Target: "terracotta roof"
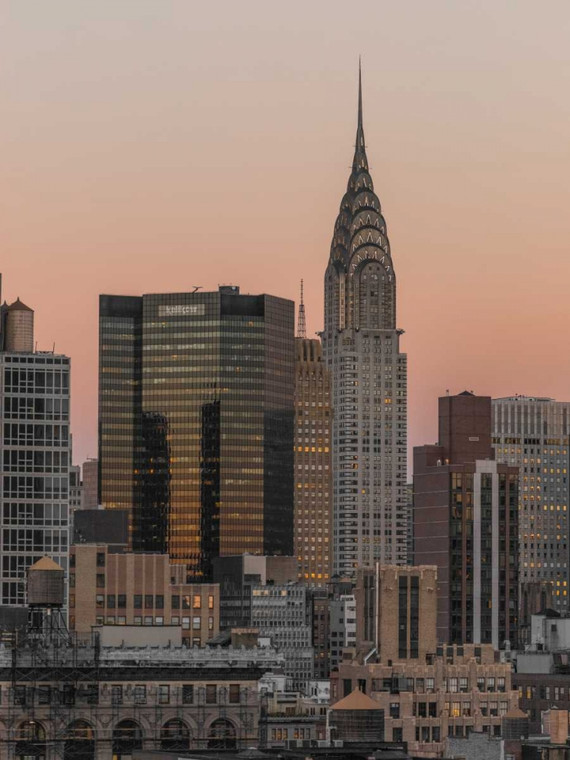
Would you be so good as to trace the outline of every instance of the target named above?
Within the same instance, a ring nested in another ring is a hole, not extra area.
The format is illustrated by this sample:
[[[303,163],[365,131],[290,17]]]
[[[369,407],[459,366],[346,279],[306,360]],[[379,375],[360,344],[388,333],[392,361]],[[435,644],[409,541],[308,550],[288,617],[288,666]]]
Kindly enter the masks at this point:
[[[43,571],[47,570],[54,571],[64,571],[55,561],[48,557],[45,556],[29,567],[29,571],[35,570],[39,570]]]
[[[353,692],[333,705],[331,709],[334,710],[378,710],[382,709],[378,703],[356,688]]]
[[[517,707],[514,707],[506,713],[503,717],[513,719],[522,719],[520,718],[528,719],[528,714],[523,711]]]
[[[17,310],[24,311],[28,311],[32,312],[33,310],[22,302],[20,301],[19,296],[16,301],[9,305],[7,308],[8,311]]]

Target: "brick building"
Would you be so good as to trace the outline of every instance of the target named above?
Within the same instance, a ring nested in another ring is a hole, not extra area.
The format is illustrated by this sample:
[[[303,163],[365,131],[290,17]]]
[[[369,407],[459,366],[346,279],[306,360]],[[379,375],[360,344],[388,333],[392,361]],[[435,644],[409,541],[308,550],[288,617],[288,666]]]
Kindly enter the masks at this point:
[[[171,564],[168,555],[133,553],[112,553],[105,544],[79,544],[71,547],[70,562],[70,628],[83,638],[89,638],[93,625],[134,625],[155,626],[170,625],[181,626],[183,642],[187,645],[200,646],[219,633],[219,586],[215,584],[186,584],[184,566]]]

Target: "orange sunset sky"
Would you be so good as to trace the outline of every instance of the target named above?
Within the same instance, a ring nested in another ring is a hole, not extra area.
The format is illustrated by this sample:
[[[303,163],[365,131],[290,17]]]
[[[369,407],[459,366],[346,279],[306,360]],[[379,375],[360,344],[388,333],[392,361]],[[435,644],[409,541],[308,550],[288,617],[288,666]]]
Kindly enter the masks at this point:
[[[128,294],[239,284],[244,292],[267,292],[297,300],[300,278],[304,278],[309,333],[322,327],[323,279],[334,221],[349,174],[356,123],[358,55],[362,54],[365,132],[372,175],[386,218],[398,283],[398,325],[406,331],[402,345],[409,355],[410,443],[415,445],[436,440],[436,396],[469,388],[484,395],[539,394],[570,401],[569,303],[570,249],[570,4],[565,0],[355,0],[349,3],[332,0],[230,0],[206,3],[193,0],[4,0],[0,9],[0,265],[7,300],[19,296],[35,309],[38,348],[55,349],[72,356],[72,424],[75,461],[96,455],[98,296],[100,292]]]

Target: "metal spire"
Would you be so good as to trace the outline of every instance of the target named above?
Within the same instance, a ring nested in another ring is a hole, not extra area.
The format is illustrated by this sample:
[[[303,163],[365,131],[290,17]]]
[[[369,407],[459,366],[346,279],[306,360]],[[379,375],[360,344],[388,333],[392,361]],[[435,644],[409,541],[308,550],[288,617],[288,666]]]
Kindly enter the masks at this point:
[[[359,68],[358,91],[358,118],[356,142],[356,152],[358,153],[360,150],[365,151],[365,144],[363,126],[363,116],[362,93],[362,81],[361,58],[359,55]]]
[[[298,312],[297,333],[297,337],[301,338],[306,339],[306,320],[304,303],[303,294],[303,281],[301,278],[300,289],[300,300]]]

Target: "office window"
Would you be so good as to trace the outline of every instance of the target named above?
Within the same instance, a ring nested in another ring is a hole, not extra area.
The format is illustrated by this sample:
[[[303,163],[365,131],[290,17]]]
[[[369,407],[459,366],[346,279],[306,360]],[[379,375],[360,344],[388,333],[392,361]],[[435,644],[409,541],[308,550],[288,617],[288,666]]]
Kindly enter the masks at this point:
[[[155,600],[155,608],[160,610],[164,609],[164,596],[162,595],[156,595]]]
[[[229,691],[229,703],[240,703],[240,684],[230,684]]]
[[[170,703],[170,685],[159,685],[158,690],[158,702],[163,705]]]
[[[172,595],[171,600],[171,607],[174,611],[176,608],[176,610],[180,609],[180,596],[178,595]]]
[[[146,704],[146,685],[134,685],[134,700],[135,704]]]
[[[127,608],[126,607],[126,595],[124,594],[119,594],[117,600],[117,604],[118,608],[123,609]]]
[[[193,685],[189,684],[184,684],[182,687],[182,700],[183,704],[192,704],[194,697],[194,689]]]
[[[207,684],[206,687],[206,704],[217,704],[217,686],[214,684]]]
[[[192,602],[193,609],[201,609],[201,595],[199,594],[194,594],[193,597],[193,604]]]
[[[145,609],[153,609],[153,595],[145,595],[144,602],[145,600]]]
[[[115,607],[116,602],[115,595],[113,595],[109,594],[108,596],[107,594],[107,608],[112,609],[116,608]]]
[[[121,705],[123,702],[123,689],[122,685],[111,685],[111,700],[113,705]]]
[[[142,595],[138,594],[134,594],[134,609],[142,609]]]

